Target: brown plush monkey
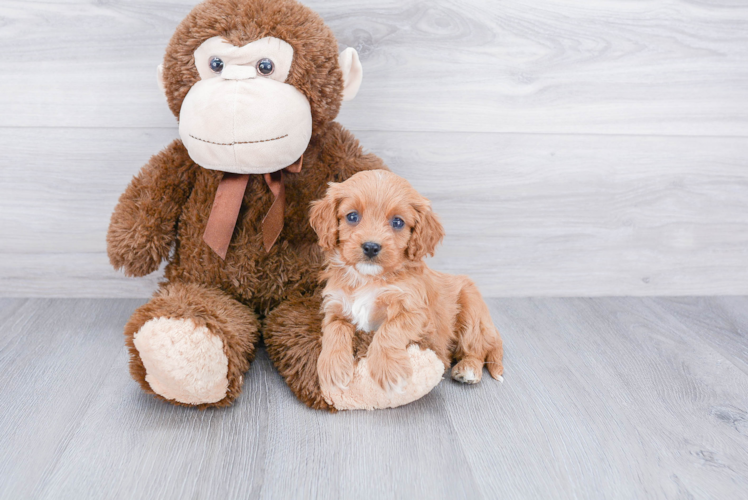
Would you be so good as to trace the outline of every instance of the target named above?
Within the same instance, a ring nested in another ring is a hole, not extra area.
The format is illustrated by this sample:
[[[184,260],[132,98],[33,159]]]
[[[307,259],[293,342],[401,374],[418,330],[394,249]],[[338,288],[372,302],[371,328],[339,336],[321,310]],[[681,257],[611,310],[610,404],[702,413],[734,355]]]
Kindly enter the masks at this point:
[[[322,197],[329,182],[340,182],[361,170],[386,168],[378,157],[364,153],[354,137],[334,121],[343,100],[355,96],[363,75],[356,51],[350,48],[338,56],[336,39],[318,15],[293,0],[209,0],[197,6],[178,27],[169,44],[158,76],[172,112],[178,117],[180,138],[150,160],[125,190],[113,214],[107,238],[111,264],[133,277],[155,272],[162,261],[167,261],[165,280],[149,303],[137,309],[125,328],[132,375],[146,392],[173,403],[201,407],[230,405],[240,393],[243,381],[262,334],[270,357],[297,397],[312,408],[374,408],[394,406],[420,398],[438,383],[445,368],[430,350],[410,349],[415,375],[403,394],[381,394],[365,375],[352,382],[352,399],[321,392],[316,370],[321,341],[320,286],[317,275],[323,258],[308,220],[309,203]]]

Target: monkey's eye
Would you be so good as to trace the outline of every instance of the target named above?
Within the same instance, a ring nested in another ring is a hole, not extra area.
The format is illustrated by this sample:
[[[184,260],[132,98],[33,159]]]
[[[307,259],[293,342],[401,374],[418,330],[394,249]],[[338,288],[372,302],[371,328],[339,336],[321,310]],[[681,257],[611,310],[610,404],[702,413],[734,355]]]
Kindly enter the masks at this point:
[[[257,64],[256,68],[259,73],[265,76],[269,76],[273,73],[275,68],[274,64],[271,59],[266,58],[262,58]]]
[[[212,56],[209,62],[210,68],[214,73],[219,74],[221,73],[224,67],[224,62],[219,58],[215,56]]]
[[[353,225],[357,224],[360,220],[360,217],[358,213],[359,212],[353,211],[346,215],[346,219],[349,223]]]
[[[402,218],[398,217],[394,217],[390,222],[391,225],[393,229],[398,230],[402,229],[405,225],[405,224]]]

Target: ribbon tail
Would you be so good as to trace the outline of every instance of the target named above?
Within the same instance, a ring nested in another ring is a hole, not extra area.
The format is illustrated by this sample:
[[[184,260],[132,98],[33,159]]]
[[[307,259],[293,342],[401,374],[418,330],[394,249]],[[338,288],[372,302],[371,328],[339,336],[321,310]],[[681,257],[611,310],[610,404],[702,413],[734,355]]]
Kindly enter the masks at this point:
[[[267,183],[276,189],[274,191],[275,199],[268,212],[262,222],[263,244],[268,253],[277,240],[284,226],[285,208],[285,184],[283,170],[270,174],[272,181]]]
[[[221,259],[225,259],[233,234],[250,174],[242,174],[224,173],[223,177],[219,183],[209,218],[202,238],[206,243]]]

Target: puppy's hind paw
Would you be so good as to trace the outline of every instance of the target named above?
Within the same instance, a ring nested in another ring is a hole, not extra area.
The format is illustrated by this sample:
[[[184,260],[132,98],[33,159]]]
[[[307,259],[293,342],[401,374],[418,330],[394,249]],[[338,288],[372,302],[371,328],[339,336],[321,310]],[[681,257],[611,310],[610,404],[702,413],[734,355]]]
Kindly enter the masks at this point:
[[[453,367],[451,373],[452,378],[456,381],[467,384],[476,384],[480,382],[482,377],[482,373],[483,363],[475,359],[464,359]]]

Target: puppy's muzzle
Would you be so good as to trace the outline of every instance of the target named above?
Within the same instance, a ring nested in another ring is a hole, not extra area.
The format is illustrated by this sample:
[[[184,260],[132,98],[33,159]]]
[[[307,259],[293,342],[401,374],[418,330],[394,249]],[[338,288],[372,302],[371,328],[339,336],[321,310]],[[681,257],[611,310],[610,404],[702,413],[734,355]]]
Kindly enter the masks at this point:
[[[362,249],[364,254],[367,258],[372,259],[376,257],[380,253],[381,249],[381,245],[377,243],[371,242],[366,242],[362,244]]]

